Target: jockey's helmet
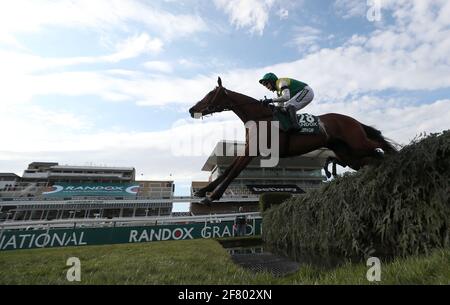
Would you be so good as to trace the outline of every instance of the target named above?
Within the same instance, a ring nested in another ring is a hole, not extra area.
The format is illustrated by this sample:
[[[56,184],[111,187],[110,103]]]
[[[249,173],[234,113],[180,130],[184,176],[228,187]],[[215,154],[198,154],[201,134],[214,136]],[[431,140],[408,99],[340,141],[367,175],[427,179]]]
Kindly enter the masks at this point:
[[[264,75],[262,79],[259,80],[260,83],[264,85],[266,83],[271,83],[271,84],[274,89],[275,85],[275,84],[278,79],[278,77],[273,73],[268,73]]]

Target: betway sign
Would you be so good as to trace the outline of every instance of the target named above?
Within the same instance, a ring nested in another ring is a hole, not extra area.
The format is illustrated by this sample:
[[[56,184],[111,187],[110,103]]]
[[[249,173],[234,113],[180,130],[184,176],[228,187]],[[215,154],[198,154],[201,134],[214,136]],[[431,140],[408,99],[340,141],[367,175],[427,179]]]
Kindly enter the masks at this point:
[[[251,192],[256,194],[267,193],[287,192],[288,193],[297,193],[301,194],[306,192],[296,185],[247,185],[247,186]]]
[[[126,243],[134,243],[158,241],[173,240],[185,240],[203,238],[215,238],[232,237],[236,234],[233,226],[234,222],[229,221],[220,223],[201,223],[177,225],[138,227],[120,228],[99,228],[77,229],[59,229],[47,230],[25,231],[13,230],[0,232],[0,251],[11,250],[39,248],[96,245]],[[261,235],[261,220],[257,219],[247,225],[246,236]]]
[[[48,197],[57,197],[84,196],[118,196],[123,197],[132,196],[136,196],[138,192],[139,185],[133,184],[72,184],[60,183],[49,187],[42,195]]]

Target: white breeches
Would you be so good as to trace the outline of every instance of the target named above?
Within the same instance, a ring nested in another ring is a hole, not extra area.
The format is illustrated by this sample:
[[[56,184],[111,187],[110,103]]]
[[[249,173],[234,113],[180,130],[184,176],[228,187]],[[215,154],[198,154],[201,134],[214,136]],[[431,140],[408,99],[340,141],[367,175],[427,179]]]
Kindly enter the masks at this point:
[[[306,86],[303,90],[298,93],[288,101],[284,104],[284,107],[287,107],[291,105],[295,107],[296,111],[300,110],[306,106],[312,101],[314,97],[314,93],[312,89],[308,86]]]

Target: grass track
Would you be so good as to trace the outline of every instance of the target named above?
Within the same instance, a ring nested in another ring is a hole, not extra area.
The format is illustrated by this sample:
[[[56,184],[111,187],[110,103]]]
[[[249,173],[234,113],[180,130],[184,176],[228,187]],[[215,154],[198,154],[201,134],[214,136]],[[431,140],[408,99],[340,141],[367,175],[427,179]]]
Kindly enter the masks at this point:
[[[319,270],[310,266],[302,266],[299,272],[283,278],[277,278],[267,274],[254,274],[235,265],[220,244],[214,240],[191,240],[189,241],[171,241],[134,244],[25,250],[0,252],[0,284],[71,284],[66,279],[67,270],[66,261],[69,257],[78,257],[81,262],[81,284],[370,284],[366,279],[367,267],[363,264],[347,264],[332,270]],[[399,259],[382,265],[382,284],[450,284],[450,249],[437,250],[427,256]]]

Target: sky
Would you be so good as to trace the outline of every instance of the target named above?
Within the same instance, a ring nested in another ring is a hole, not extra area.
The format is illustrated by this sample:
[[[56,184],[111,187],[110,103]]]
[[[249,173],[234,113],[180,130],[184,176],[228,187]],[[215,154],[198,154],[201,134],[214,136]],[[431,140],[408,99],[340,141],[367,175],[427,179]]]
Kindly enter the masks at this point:
[[[233,113],[226,112],[199,120],[192,120],[187,110],[215,87],[219,75],[227,88],[259,99],[272,94],[257,82],[268,71],[283,77],[291,77],[308,83],[315,92],[315,100],[303,110],[315,115],[333,112],[345,114],[378,128],[388,137],[401,144],[406,144],[420,134],[439,132],[450,128],[450,0],[322,0],[318,1],[260,0],[16,0],[0,2],[0,126],[3,135],[0,144],[0,171],[21,174],[32,161],[48,161],[72,165],[135,166],[137,179],[175,179],[178,194],[188,194],[191,180],[207,180],[209,173],[200,170],[218,140],[244,140],[244,126]],[[202,143],[192,150],[182,145],[198,140]]]

